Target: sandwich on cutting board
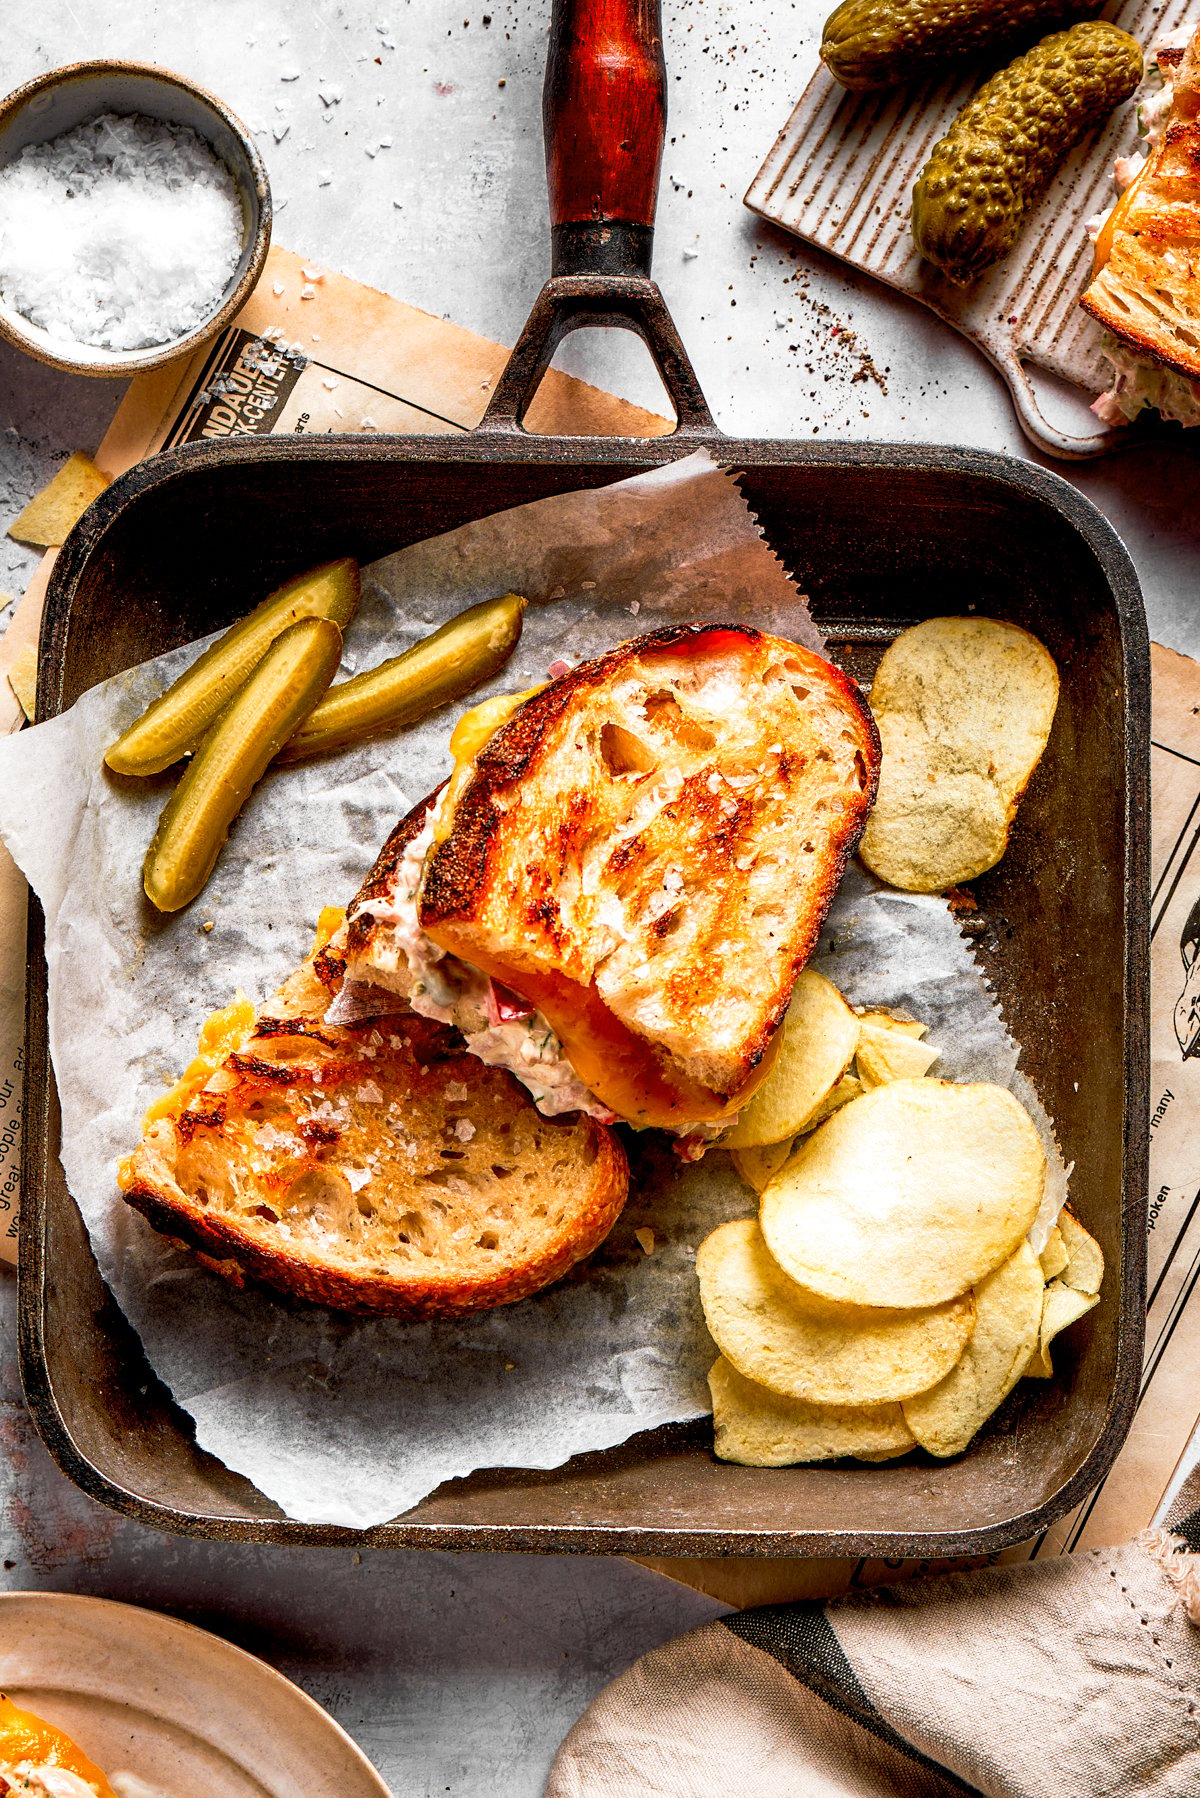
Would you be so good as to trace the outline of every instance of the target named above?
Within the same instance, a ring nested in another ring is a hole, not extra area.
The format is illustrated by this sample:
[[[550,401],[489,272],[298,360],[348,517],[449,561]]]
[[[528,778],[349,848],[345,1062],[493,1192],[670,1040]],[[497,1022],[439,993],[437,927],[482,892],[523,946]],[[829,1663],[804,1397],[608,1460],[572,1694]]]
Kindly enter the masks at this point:
[[[613,1122],[670,1130],[685,1157],[702,1153],[769,1074],[789,1000],[874,802],[881,753],[875,723],[852,682],[824,658],[783,639],[743,627],[694,623],[641,636],[531,692],[489,700],[462,717],[450,741],[455,767],[448,783],[399,823],[346,915],[328,914],[311,958],[259,1015],[244,997],[209,1022],[193,1067],[149,1112],[140,1145],[120,1168],[122,1195],[159,1229],[238,1285],[248,1278],[309,1301],[412,1318],[455,1315],[521,1299],[558,1279],[606,1238],[626,1199],[629,1168]]]
[[[1198,30],[1187,45],[1159,46],[1150,72],[1153,90],[1138,111],[1147,142],[1147,157],[1108,215],[1088,228],[1096,231],[1093,278],[1080,304],[1106,328],[1102,348],[1115,373],[1114,385],[1091,408],[1108,424],[1123,425],[1148,408],[1185,425],[1200,425],[1200,34]],[[1129,172],[1135,158],[1117,163],[1118,177]]]

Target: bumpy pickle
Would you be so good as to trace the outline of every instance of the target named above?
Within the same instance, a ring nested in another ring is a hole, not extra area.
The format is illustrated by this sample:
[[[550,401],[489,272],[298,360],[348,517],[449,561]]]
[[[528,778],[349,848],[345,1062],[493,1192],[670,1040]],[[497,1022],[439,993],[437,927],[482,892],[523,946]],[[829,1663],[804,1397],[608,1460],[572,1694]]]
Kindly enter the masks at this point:
[[[1014,243],[1025,211],[1040,197],[1069,151],[1097,122],[1134,91],[1143,73],[1142,51],[1131,36],[1104,21],[1080,24],[1047,38],[988,81],[960,113],[945,138],[936,145],[913,190],[912,232],[918,252],[956,283],[967,284],[1008,253]]]
[[[1081,19],[1094,18],[1101,10],[1102,0],[844,0],[825,22],[820,56],[834,77],[844,87],[856,90],[885,88],[918,79],[979,54],[984,48],[1003,49]]]

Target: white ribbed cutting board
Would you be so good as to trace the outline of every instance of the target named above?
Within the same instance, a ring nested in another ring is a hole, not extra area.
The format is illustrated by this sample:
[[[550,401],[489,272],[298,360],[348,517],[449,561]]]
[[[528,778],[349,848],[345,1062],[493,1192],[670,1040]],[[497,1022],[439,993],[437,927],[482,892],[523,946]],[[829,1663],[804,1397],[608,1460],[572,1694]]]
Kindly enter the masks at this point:
[[[832,255],[923,302],[972,341],[993,361],[1009,387],[1021,426],[1034,444],[1051,455],[1075,459],[1104,453],[1129,441],[1125,432],[1098,428],[1093,435],[1073,436],[1045,420],[1023,364],[1033,364],[1095,395],[1109,384],[1099,349],[1100,328],[1076,303],[1090,279],[1092,253],[1083,222],[1112,202],[1112,159],[1134,148],[1136,129],[1130,104],[1119,107],[1105,126],[1073,152],[1039,204],[1027,214],[1014,251],[970,288],[956,287],[917,256],[910,232],[910,192],[932,148],[979,83],[984,71],[879,94],[848,94],[820,65],[744,198],[752,210]],[[1131,0],[1113,13],[1113,21],[1136,37],[1147,52],[1194,13],[1196,0]]]

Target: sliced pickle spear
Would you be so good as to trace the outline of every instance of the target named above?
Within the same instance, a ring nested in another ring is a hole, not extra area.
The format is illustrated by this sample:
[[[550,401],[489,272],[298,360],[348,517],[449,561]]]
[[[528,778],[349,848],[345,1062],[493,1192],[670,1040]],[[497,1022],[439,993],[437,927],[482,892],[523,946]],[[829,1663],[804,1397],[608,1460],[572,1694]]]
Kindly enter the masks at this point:
[[[439,706],[460,697],[493,675],[507,662],[520,638],[526,599],[511,593],[470,607],[404,653],[333,687],[281,753],[280,760],[288,762],[347,746],[420,719]]]
[[[271,646],[207,734],[164,809],[144,865],[144,892],[161,913],[181,910],[203,890],[234,820],[274,756],[325,692],[340,662],[342,640],[340,628],[332,620],[307,618],[288,627]]]
[[[309,617],[331,619],[344,632],[355,614],[360,590],[358,565],[352,558],[343,558],[314,568],[277,589],[241,622],[233,626],[166,690],[105,754],[105,763],[117,774],[148,776],[168,767],[198,745],[206,731],[260,661],[273,641],[294,622]]]

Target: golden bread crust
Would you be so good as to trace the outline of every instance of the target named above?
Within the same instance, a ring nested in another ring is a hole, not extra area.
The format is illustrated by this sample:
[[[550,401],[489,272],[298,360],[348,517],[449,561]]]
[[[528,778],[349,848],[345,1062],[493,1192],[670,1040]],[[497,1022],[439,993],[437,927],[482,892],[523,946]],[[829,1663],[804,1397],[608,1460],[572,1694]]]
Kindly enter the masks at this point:
[[[1200,33],[1180,58],[1169,119],[1144,173],[1118,204],[1112,223],[1111,251],[1081,299],[1081,306],[1115,336],[1146,357],[1194,381],[1200,379]]]
[[[417,1319],[450,1317],[521,1300],[560,1278],[604,1240],[623,1208],[629,1180],[625,1154],[614,1133],[583,1114],[545,1120],[513,1077],[466,1054],[456,1030],[410,1014],[342,1028],[322,1022],[329,995],[314,962],[302,969],[208,1081],[148,1126],[139,1146],[122,1166],[122,1196],[156,1228],[237,1286],[250,1279],[286,1296],[347,1311]]]
[[[869,813],[878,780],[879,746],[874,721],[852,682],[825,659],[781,639],[741,626],[698,624],[651,632],[573,670],[528,700],[482,749],[444,837],[427,859],[420,897],[420,924],[436,944],[499,978],[538,1005],[562,1038],[581,1077],[622,1115],[634,1115],[604,1089],[605,1060],[625,1052],[682,1094],[678,1117],[720,1116],[736,1107],[765,1073],[764,1059]],[[571,1017],[596,1016],[597,1004],[611,1020],[606,1041],[590,1045],[600,1084],[581,1065]]]

